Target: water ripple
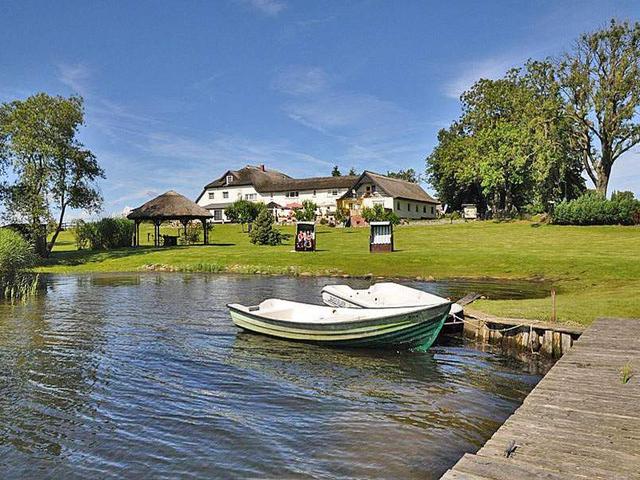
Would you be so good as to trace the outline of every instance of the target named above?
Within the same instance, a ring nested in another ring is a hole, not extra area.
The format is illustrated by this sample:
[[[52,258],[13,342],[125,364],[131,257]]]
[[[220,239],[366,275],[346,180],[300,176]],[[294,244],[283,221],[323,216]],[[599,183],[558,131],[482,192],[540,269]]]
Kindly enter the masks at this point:
[[[479,447],[517,406],[539,378],[528,366],[489,352],[478,351],[456,339],[445,340],[426,353],[365,350],[340,350],[280,341],[237,331],[231,324],[224,304],[236,301],[255,303],[268,295],[320,303],[318,292],[325,280],[258,277],[154,274],[55,276],[47,278],[47,294],[21,305],[0,304],[0,478],[438,478],[461,454]],[[457,284],[420,284],[439,293],[461,287]],[[354,286],[362,286],[363,280],[352,280]]]

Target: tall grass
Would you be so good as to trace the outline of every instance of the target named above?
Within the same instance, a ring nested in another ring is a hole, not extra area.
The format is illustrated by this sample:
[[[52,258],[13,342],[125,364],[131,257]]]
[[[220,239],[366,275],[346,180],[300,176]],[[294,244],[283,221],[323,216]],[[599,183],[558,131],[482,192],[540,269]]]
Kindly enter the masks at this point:
[[[14,299],[27,297],[34,294],[38,285],[38,276],[29,271],[36,264],[36,256],[31,245],[19,234],[9,229],[0,229],[0,298]]]

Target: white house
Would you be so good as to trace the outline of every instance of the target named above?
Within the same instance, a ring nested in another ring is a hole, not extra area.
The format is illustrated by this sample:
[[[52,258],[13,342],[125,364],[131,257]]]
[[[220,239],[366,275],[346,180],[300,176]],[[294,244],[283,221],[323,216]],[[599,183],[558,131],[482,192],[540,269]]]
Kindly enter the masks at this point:
[[[361,208],[381,203],[385,208],[394,210],[399,217],[413,219],[435,217],[438,201],[429,196],[419,185],[366,171],[359,176],[321,177],[294,179],[281,172],[268,169],[261,166],[247,166],[238,170],[229,170],[220,177],[205,186],[196,203],[211,211],[215,222],[227,222],[224,210],[236,200],[242,199],[264,203],[281,214],[300,207],[304,200],[312,200],[317,206],[321,215],[326,216],[334,214],[338,206],[357,215]]]
[[[338,198],[344,195],[357,179],[357,176],[323,177],[317,177],[301,179],[294,179],[283,173],[265,168],[263,164],[259,166],[247,166],[238,170],[229,170],[220,177],[205,186],[196,203],[211,211],[215,222],[226,222],[227,218],[224,213],[224,209],[239,199],[261,202],[280,212],[290,211],[294,208],[299,208],[304,200],[311,200],[317,205],[321,215],[329,215],[335,212]]]
[[[430,196],[418,184],[378,174],[373,172],[365,171],[357,179],[353,186],[337,201],[341,208],[349,209],[352,215],[358,215],[363,208],[371,208],[378,204],[382,205],[385,209],[392,210],[401,218],[408,219],[429,219],[436,218],[439,201]]]

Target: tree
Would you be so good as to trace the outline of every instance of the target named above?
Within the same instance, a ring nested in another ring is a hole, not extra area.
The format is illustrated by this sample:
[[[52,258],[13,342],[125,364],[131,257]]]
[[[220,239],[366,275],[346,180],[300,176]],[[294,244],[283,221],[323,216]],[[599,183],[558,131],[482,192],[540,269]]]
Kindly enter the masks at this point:
[[[412,168],[405,170],[400,170],[396,172],[387,171],[387,176],[391,178],[395,178],[403,180],[408,182],[415,183],[419,183],[421,180],[420,175],[416,173],[416,171]]]
[[[584,183],[580,176],[581,164],[568,139],[570,127],[558,86],[554,81],[551,66],[546,62],[529,62],[524,69],[512,69],[501,80],[480,80],[462,95],[462,116],[452,127],[439,133],[439,144],[427,160],[427,174],[430,182],[437,190],[441,200],[456,209],[467,202],[490,206],[494,213],[511,213],[514,208],[518,210],[527,205],[536,205],[538,209],[546,209],[549,201],[576,197],[584,188]]]
[[[354,167],[351,167],[348,174],[350,176],[354,176],[358,175],[358,174]]]
[[[562,94],[568,105],[567,112],[573,122],[571,139],[574,147],[579,151],[586,172],[599,192],[606,195],[612,166],[617,159],[640,141],[640,127],[637,116],[640,99],[640,23],[619,23],[612,19],[608,28],[582,35],[571,52],[565,54],[557,64],[558,76]]]
[[[342,175],[337,165],[335,165],[332,170],[331,175],[334,177],[339,177]]]
[[[372,208],[366,207],[362,209],[362,217],[369,223],[376,221],[389,221],[396,226],[400,220],[398,216],[393,211],[389,209],[385,209],[383,205],[379,204],[375,204]]]
[[[268,209],[265,208],[260,211],[260,213],[255,221],[254,227],[250,233],[250,241],[255,244],[262,245],[278,245],[282,243],[283,236],[281,232],[274,227],[274,217]]]
[[[225,209],[225,216],[232,222],[240,223],[244,233],[244,224],[252,224],[257,218],[262,211],[266,209],[265,205],[263,203],[253,202],[241,199],[236,201],[231,205]]]
[[[98,164],[96,157],[77,140],[78,129],[85,123],[82,97],[74,96],[67,98],[39,93],[26,99],[5,103],[0,106],[0,159],[4,165],[10,167],[15,179],[14,183],[4,182],[1,193],[7,212],[12,219],[29,222],[33,238],[37,238],[42,224],[47,223],[57,213],[53,236],[46,249],[47,256],[53,248],[69,208],[81,209],[91,212],[98,212],[103,199],[94,183],[100,178],[104,178],[104,172]]]
[[[314,221],[316,218],[317,205],[313,201],[309,200],[304,200],[302,203],[302,208],[294,210],[294,214],[297,221]]]

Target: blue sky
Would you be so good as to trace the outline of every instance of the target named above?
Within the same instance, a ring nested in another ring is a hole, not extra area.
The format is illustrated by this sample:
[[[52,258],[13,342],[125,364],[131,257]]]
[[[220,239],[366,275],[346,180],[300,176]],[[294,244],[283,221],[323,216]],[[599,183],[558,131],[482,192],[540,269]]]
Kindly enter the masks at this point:
[[[410,167],[423,172],[425,158],[435,145],[437,132],[459,115],[458,95],[480,77],[494,78],[531,57],[540,58],[561,53],[581,33],[604,25],[609,18],[640,19],[640,3],[631,1],[470,1],[466,2],[235,0],[162,2],[158,1],[3,2],[0,14],[0,101],[22,98],[39,91],[55,94],[82,94],[86,103],[86,123],[81,139],[96,153],[108,176],[101,184],[105,213],[117,213],[127,206],[136,207],[152,196],[173,188],[195,199],[202,186],[228,169],[261,163],[294,176],[328,175],[336,163],[344,173],[351,167],[382,172]],[[640,191],[640,154],[636,148],[614,166],[611,188]]]

